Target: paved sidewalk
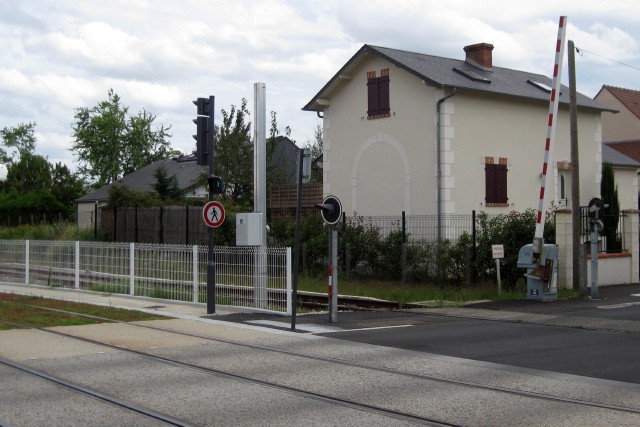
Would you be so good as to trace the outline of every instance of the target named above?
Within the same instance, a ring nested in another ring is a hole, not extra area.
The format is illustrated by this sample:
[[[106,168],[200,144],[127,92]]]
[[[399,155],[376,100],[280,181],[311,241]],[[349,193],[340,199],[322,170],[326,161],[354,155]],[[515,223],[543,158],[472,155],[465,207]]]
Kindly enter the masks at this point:
[[[198,320],[207,315],[207,309],[206,304],[202,303],[183,302],[145,297],[87,291],[62,288],[54,288],[32,285],[16,285],[0,283],[0,292],[22,294],[91,304],[119,308],[131,309],[184,319]],[[228,314],[242,312],[242,309],[218,306],[215,315]]]
[[[621,331],[640,334],[640,284],[618,286],[604,287],[600,289],[600,298],[596,300],[586,299],[564,300],[545,302],[524,299],[518,300],[495,301],[473,304],[463,307],[428,308],[407,310],[414,313],[425,312],[450,316],[474,317],[480,319],[502,321],[518,321],[542,325]],[[212,320],[251,324],[269,328],[289,329],[290,317],[234,307],[216,306],[216,314],[207,314],[205,303],[180,302],[153,298],[40,286],[4,284],[0,283],[0,292],[14,293],[60,299],[112,307],[132,309],[183,319],[196,320],[206,322]],[[394,322],[394,318],[401,313],[390,311],[380,312],[346,312],[341,314],[339,324],[328,325],[328,317],[324,314],[298,315],[299,323],[308,327],[315,325],[322,329],[330,326],[334,329],[351,329],[355,327],[361,327],[364,320],[370,323],[375,320],[382,325]]]

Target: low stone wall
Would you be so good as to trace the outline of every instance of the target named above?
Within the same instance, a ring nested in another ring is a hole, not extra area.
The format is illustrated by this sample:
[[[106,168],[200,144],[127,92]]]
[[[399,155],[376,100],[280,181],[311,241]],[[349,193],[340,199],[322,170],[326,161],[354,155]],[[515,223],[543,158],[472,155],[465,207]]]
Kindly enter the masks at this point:
[[[601,253],[598,257],[598,286],[635,283],[640,282],[639,250],[640,251],[639,210],[624,210],[622,220],[624,233],[623,240],[625,245],[623,253],[609,254]],[[556,243],[559,247],[559,261],[558,288],[573,289],[573,255],[574,251],[572,239],[572,221],[570,209],[561,209],[556,212]],[[591,263],[589,255],[587,262],[587,286],[590,286]],[[574,249],[578,251],[579,247]]]
[[[638,277],[632,278],[633,270],[631,265],[633,258],[631,253],[614,253],[610,254],[602,253],[598,255],[598,286],[602,286],[637,283]],[[587,288],[591,283],[591,256],[588,256],[587,263]]]

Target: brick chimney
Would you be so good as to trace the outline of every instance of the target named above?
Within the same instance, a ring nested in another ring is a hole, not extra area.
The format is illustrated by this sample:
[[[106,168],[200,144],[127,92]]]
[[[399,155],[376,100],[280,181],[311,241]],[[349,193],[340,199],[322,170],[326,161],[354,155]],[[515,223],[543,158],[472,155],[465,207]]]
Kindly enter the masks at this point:
[[[492,44],[484,43],[477,43],[479,44],[470,45],[463,48],[466,53],[466,62],[477,67],[481,68],[485,70],[492,70],[492,51],[494,47]]]

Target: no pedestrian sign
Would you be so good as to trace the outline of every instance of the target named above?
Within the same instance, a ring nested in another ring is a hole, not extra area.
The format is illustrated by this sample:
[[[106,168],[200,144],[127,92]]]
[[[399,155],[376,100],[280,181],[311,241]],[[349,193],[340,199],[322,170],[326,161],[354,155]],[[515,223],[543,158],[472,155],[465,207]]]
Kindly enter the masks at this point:
[[[224,221],[225,217],[225,212],[224,208],[220,202],[214,201],[210,201],[204,206],[203,211],[203,218],[206,225],[213,228],[219,227]]]

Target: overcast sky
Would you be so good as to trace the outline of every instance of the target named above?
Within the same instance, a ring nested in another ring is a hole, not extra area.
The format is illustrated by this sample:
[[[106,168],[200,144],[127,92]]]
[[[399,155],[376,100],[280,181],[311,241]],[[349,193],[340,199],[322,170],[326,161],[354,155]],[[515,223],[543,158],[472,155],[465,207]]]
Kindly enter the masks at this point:
[[[288,124],[299,146],[311,139],[318,119],[314,113],[300,110],[364,43],[464,60],[463,46],[481,42],[494,44],[493,65],[551,75],[559,15],[568,15],[567,37],[584,53],[576,57],[578,90],[593,98],[604,84],[640,90],[640,5],[637,0],[587,0],[485,1],[459,0],[437,1],[423,0],[114,0],[0,0],[0,128],[36,121],[37,152],[53,162],[61,161],[75,169],[71,148],[75,108],[92,107],[106,98],[111,87],[134,115],[143,108],[157,116],[155,125],[171,126],[172,147],[190,153],[194,148],[194,98],[216,95],[216,112],[239,104],[245,97],[252,113],[254,82],[265,82],[267,89],[267,111],[276,111],[281,130]],[[567,80],[565,59],[564,85]]]

